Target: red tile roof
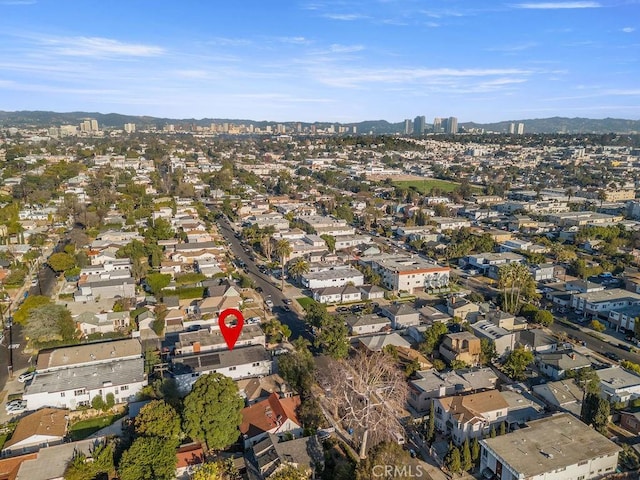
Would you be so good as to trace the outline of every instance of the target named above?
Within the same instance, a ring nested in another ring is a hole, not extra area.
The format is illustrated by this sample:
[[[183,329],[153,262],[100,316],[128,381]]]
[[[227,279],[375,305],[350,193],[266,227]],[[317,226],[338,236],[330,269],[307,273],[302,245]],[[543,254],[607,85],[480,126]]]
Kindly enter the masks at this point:
[[[242,412],[243,419],[240,430],[243,435],[247,435],[250,438],[265,432],[276,432],[279,426],[286,422],[288,418],[297,425],[302,425],[296,414],[296,410],[300,403],[300,397],[296,396],[282,399],[274,392],[268,398],[249,407],[244,408]]]

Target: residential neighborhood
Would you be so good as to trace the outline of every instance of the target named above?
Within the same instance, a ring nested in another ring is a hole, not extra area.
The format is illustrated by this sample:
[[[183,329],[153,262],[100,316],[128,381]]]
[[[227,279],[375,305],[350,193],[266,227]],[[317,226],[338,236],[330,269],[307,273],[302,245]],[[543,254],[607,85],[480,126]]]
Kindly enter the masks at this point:
[[[372,135],[285,126],[261,130],[238,126],[110,127],[72,132],[71,125],[51,125],[49,129],[0,127],[0,310],[4,326],[0,349],[2,396],[0,478],[228,479],[371,478],[370,462],[392,461],[426,472],[432,480],[448,478],[579,480],[636,478],[640,462],[640,196],[640,145],[637,138],[546,135],[510,136],[466,132],[453,136]],[[241,328],[231,345],[224,332]]]

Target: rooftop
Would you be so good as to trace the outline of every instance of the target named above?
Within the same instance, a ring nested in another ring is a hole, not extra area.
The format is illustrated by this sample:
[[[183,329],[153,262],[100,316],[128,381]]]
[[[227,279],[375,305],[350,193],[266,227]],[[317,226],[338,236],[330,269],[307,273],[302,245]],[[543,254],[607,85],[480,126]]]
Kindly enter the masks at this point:
[[[480,442],[494,452],[512,469],[526,478],[530,478],[544,473],[557,471],[580,462],[598,457],[616,454],[620,450],[618,446],[596,431],[578,420],[573,415],[564,413],[527,423],[528,427],[514,431],[506,435],[485,439]]]
[[[618,390],[640,385],[640,376],[624,369],[618,366],[614,366],[614,367],[598,370],[596,372],[601,382],[607,386],[615,390]]]
[[[58,348],[41,352],[38,356],[37,365],[37,371],[43,371],[51,369],[64,368],[84,364],[88,364],[131,357],[141,357],[142,349],[140,341],[136,339],[126,339],[94,343]]]

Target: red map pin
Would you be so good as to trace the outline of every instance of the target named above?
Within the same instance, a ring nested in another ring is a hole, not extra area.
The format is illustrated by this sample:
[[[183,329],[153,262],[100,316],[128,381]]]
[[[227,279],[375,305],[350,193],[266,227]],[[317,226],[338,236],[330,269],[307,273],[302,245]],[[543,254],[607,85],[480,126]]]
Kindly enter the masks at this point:
[[[237,309],[230,308],[223,310],[219,316],[219,326],[222,334],[229,349],[232,351],[241,333],[244,323],[244,318],[242,313]],[[230,326],[225,323],[225,320],[228,316],[232,316],[236,318],[235,326]]]

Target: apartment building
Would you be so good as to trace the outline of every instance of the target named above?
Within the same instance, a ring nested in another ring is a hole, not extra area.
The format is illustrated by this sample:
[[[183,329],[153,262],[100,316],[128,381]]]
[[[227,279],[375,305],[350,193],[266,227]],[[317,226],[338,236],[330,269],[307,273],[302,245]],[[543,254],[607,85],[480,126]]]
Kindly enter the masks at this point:
[[[361,264],[370,265],[374,271],[382,277],[382,285],[389,290],[398,291],[405,291],[409,293],[414,293],[418,291],[435,289],[447,287],[449,283],[450,268],[441,266],[433,261],[418,256],[396,255],[381,254],[368,257],[364,257],[360,260]]]

